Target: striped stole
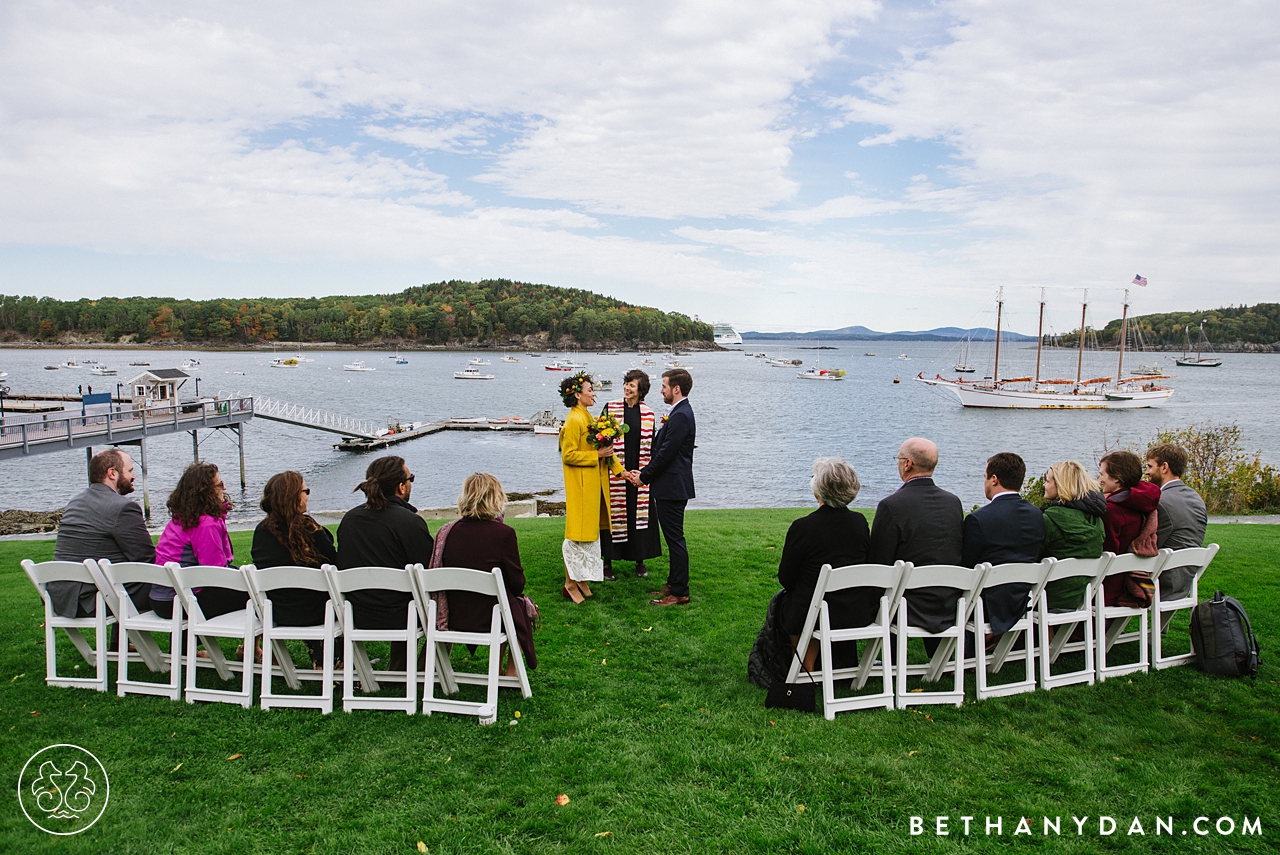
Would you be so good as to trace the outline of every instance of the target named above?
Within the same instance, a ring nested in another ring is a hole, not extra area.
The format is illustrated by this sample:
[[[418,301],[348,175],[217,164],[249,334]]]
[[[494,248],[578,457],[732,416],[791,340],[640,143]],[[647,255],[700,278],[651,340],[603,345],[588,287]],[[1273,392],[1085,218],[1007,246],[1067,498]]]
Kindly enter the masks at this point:
[[[613,542],[625,542],[628,538],[628,528],[626,495],[627,481],[610,473],[610,529]],[[651,446],[655,428],[655,413],[649,406],[640,403],[640,432],[639,469],[650,463]],[[643,484],[638,488],[636,528],[642,530],[648,529],[649,511],[649,486]],[[625,407],[624,401],[619,400],[606,403],[606,410],[620,423],[624,423]]]

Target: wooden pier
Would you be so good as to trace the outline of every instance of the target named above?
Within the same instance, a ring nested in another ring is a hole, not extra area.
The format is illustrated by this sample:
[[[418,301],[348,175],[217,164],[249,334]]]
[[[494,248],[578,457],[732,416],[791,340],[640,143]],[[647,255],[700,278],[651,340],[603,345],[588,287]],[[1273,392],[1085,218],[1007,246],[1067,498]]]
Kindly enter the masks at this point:
[[[535,426],[527,420],[515,421],[481,421],[468,420],[421,424],[415,423],[404,429],[373,437],[349,437],[334,445],[335,450],[364,452],[382,449],[398,443],[444,431],[513,431],[532,432]]]

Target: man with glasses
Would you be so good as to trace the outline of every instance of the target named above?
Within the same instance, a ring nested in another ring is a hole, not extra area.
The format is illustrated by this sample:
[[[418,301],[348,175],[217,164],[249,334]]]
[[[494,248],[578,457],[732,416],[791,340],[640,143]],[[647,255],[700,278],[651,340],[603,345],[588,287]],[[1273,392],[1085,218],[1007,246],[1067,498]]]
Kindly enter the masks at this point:
[[[962,559],[963,545],[963,510],[959,497],[935,485],[932,477],[938,462],[937,444],[923,438],[916,437],[904,441],[896,457],[898,474],[903,483],[899,490],[879,502],[872,526],[868,562],[889,565],[898,560],[908,561],[917,566],[938,564],[959,565]],[[960,595],[957,589],[927,586],[907,593],[908,623],[931,632],[940,632],[954,624],[956,605]],[[931,656],[938,643],[935,639],[926,639],[926,648]]]
[[[410,564],[430,565],[434,542],[426,523],[409,502],[415,477],[401,456],[386,456],[373,461],[366,470],[366,479],[355,488],[365,493],[367,502],[345,513],[338,529],[337,566],[339,570],[365,566],[404,567]],[[352,605],[357,629],[402,629],[406,626],[407,610],[412,599],[410,594],[387,590],[352,591],[347,597]],[[391,671],[403,671],[407,663],[407,649],[404,642],[392,642],[389,666]]]
[[[114,562],[155,562],[155,548],[144,521],[141,507],[127,496],[134,491],[134,465],[129,455],[113,447],[94,455],[89,464],[89,487],[69,501],[59,524],[53,560],[81,562],[86,559],[108,559]],[[48,583],[47,588],[55,613],[65,617],[90,617],[95,615],[97,587],[91,584],[64,581]],[[150,584],[130,583],[125,589],[140,611],[148,611]]]

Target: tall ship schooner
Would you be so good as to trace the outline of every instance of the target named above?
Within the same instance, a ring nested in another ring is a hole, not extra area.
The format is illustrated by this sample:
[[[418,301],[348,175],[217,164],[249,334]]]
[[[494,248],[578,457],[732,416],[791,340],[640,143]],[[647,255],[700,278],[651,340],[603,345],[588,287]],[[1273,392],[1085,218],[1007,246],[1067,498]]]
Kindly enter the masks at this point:
[[[1181,367],[1218,367],[1222,366],[1222,360],[1213,356],[1207,357],[1202,356],[1202,349],[1207,340],[1204,330],[1205,319],[1201,320],[1200,327],[1200,337],[1196,349],[1196,355],[1194,359],[1189,358],[1187,354],[1190,345],[1189,338],[1189,328],[1183,328],[1186,335],[1186,341],[1182,358],[1176,359],[1176,364]],[[1210,342],[1210,349],[1212,352],[1212,346]]]
[[[997,319],[994,369],[990,380],[947,379],[939,375],[926,379],[921,371],[914,379],[927,385],[946,389],[953,393],[963,407],[1018,409],[1127,409],[1151,407],[1166,402],[1174,390],[1158,383],[1168,375],[1124,377],[1124,365],[1129,289],[1125,290],[1120,336],[1119,354],[1115,376],[1082,378],[1086,332],[1087,290],[1082,307],[1076,377],[1072,379],[1041,378],[1041,360],[1044,337],[1043,327],[1045,302],[1043,287],[1041,293],[1035,372],[1033,376],[1000,377],[1000,353],[1003,307],[1003,287],[997,299]]]

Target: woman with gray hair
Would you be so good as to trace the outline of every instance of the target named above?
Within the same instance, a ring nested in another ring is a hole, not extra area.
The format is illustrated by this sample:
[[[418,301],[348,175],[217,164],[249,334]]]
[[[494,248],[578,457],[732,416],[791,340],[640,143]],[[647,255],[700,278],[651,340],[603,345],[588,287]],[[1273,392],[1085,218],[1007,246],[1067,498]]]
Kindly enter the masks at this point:
[[[826,564],[836,567],[866,563],[870,543],[870,531],[865,516],[847,507],[858,495],[861,485],[855,470],[840,457],[825,457],[814,460],[811,489],[820,506],[813,512],[793,522],[787,533],[780,561],[778,579],[783,588],[769,607],[776,612],[778,662],[765,663],[775,680],[785,679],[793,649],[798,643],[821,567]],[[826,597],[833,629],[867,625],[874,620],[881,591],[877,589],[860,588],[834,592]],[[856,641],[834,644],[832,667],[850,667],[857,663]],[[810,645],[804,660],[805,668],[813,669],[818,645]]]

